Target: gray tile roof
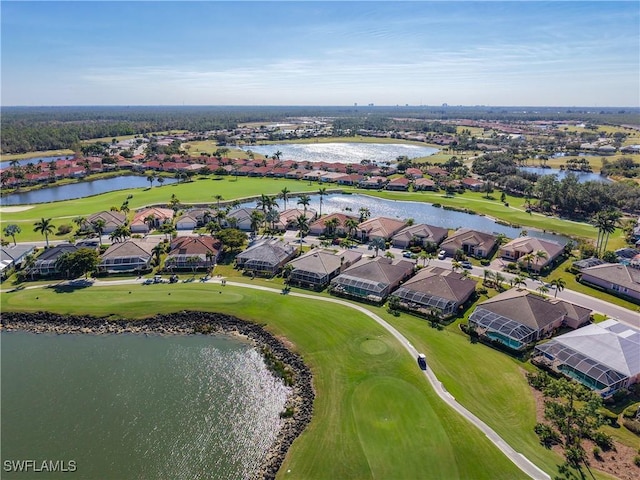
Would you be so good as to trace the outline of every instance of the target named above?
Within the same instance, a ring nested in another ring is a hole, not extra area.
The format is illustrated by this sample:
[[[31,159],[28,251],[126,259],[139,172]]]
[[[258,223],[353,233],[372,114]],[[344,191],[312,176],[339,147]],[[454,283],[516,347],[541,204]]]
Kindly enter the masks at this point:
[[[433,266],[422,269],[413,277],[405,282],[402,286],[396,293],[400,292],[400,290],[409,290],[424,293],[458,303],[463,302],[475,291],[476,281],[448,269]]]

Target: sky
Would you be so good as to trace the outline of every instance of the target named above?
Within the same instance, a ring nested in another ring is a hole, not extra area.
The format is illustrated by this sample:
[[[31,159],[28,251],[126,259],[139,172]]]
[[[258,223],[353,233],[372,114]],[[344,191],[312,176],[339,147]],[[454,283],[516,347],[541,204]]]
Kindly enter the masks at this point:
[[[204,1],[182,2],[160,1],[43,1],[35,2],[3,0],[0,5],[1,69],[0,105],[355,105],[456,105],[634,107],[640,106],[640,1],[553,2],[447,1],[368,1],[284,1]]]

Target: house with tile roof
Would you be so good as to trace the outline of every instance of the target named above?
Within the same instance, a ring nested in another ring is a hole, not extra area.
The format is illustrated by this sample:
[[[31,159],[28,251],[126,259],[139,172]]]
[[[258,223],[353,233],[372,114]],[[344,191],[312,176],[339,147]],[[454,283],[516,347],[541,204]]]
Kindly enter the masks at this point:
[[[101,259],[97,269],[100,272],[112,273],[133,272],[142,272],[150,270],[153,255],[152,250],[159,242],[159,238],[155,239],[148,237],[145,239],[130,239],[124,242],[114,243],[101,255]]]
[[[377,303],[383,302],[395,288],[412,275],[415,265],[412,261],[390,259],[385,257],[368,257],[362,259],[344,271],[330,282],[330,291],[334,294],[351,298]]]
[[[436,184],[433,180],[426,178],[419,178],[415,180],[414,179],[414,184],[413,186],[414,190],[437,190],[438,188]]]
[[[346,226],[346,222],[350,219],[358,221],[358,217],[343,214],[338,212],[325,215],[311,223],[309,227],[309,234],[318,236],[324,234],[326,227],[326,222],[334,219],[338,219],[338,224],[336,227],[336,235],[342,236],[348,234],[348,229]]]
[[[409,189],[410,181],[407,177],[398,177],[388,182],[385,188],[388,190],[397,191],[406,191]]]
[[[399,298],[401,307],[421,315],[425,315],[431,312],[443,318],[456,314],[461,306],[471,298],[475,291],[477,282],[461,274],[448,269],[435,266],[431,266],[419,270],[417,274],[402,285],[392,295]]]
[[[426,246],[429,242],[438,245],[448,236],[448,229],[440,227],[423,224],[418,224],[414,225],[408,226],[401,230],[392,237],[392,243],[394,247],[401,248],[406,248],[411,245]]]
[[[289,274],[288,283],[305,288],[309,288],[319,290],[326,286],[335,277],[342,271],[361,259],[362,254],[353,250],[337,250],[339,251],[313,249],[304,255],[294,259],[286,264],[292,268]]]
[[[526,290],[510,289],[479,304],[469,318],[468,326],[483,338],[496,342],[510,349],[517,351],[525,350],[529,345],[544,338],[550,337],[556,330],[563,326],[574,327],[589,321],[591,310],[572,304],[568,307],[563,300],[545,298]]]
[[[363,242],[377,238],[381,238],[386,241],[391,239],[392,237],[406,226],[406,221],[385,217],[375,217],[362,222],[358,226],[358,234]]]
[[[195,237],[187,236],[185,237],[178,237],[171,242],[170,250],[164,263],[165,268],[171,271],[178,270],[183,270],[210,269],[215,266],[222,249],[222,244],[219,240],[209,236],[201,236]]]
[[[134,217],[130,225],[130,229],[131,233],[147,233],[150,231],[150,227],[154,229],[158,228],[163,224],[168,223],[172,223],[175,212],[172,209],[155,207],[149,207],[141,210],[135,213]],[[153,217],[153,222],[144,222],[148,217]]]
[[[245,231],[251,231],[251,215],[253,211],[260,210],[255,208],[239,208],[228,213],[223,221],[223,225],[228,227],[232,226],[235,228]]]
[[[481,258],[489,257],[497,245],[496,240],[496,236],[483,232],[466,228],[460,228],[441,243],[440,248],[446,252],[450,256],[454,256],[456,251],[460,250],[466,255]]]
[[[640,380],[640,329],[618,322],[612,318],[596,324],[591,324],[559,336],[535,347],[532,358],[533,363],[545,365],[553,370],[581,383],[606,398],[623,389],[627,389]]]
[[[104,222],[103,234],[109,234],[116,230],[117,228],[126,224],[126,215],[120,212],[112,211],[103,211],[91,215],[85,220],[89,225],[98,220],[103,220]]]
[[[564,252],[564,247],[558,243],[533,237],[526,236],[514,239],[503,245],[499,248],[498,255],[509,262],[518,262],[532,271],[539,272],[545,268],[552,266],[555,262]],[[544,252],[545,257],[536,257],[536,252]],[[534,256],[531,259],[530,255]]]
[[[296,224],[298,216],[304,216],[311,222],[315,218],[316,214],[315,210],[307,208],[307,210],[296,208],[292,208],[280,212],[278,222],[275,223],[275,228],[279,231],[283,231],[293,229],[298,229]]]
[[[580,270],[581,279],[581,283],[591,284],[602,288],[615,295],[629,297],[640,302],[640,269],[621,264],[604,263],[604,264],[591,267]]]

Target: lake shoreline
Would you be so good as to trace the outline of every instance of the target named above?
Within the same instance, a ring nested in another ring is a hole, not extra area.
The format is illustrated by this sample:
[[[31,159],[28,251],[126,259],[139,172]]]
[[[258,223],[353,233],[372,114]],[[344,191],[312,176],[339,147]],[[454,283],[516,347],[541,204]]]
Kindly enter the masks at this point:
[[[299,355],[286,347],[284,343],[259,325],[225,314],[202,312],[183,311],[171,314],[162,314],[139,320],[112,319],[108,317],[74,316],[59,315],[47,312],[27,313],[4,312],[0,318],[0,328],[5,331],[24,331],[34,333],[79,334],[120,334],[124,333],[174,335],[192,335],[197,334],[238,336],[249,341],[263,356],[265,350],[293,374],[292,390],[287,399],[284,412],[293,411],[293,416],[282,416],[282,425],[273,444],[266,454],[261,466],[254,475],[255,479],[274,479],[292,443],[305,429],[310,422],[312,417],[315,394],[312,383],[313,378],[310,370]]]

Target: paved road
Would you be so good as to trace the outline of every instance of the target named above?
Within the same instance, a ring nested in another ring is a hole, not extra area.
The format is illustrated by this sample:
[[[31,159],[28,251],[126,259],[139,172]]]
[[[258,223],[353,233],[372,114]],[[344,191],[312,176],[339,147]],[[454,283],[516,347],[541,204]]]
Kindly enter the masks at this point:
[[[440,398],[484,433],[490,441],[496,445],[512,462],[531,478],[538,480],[550,480],[550,476],[540,469],[520,453],[516,451],[501,438],[493,429],[456,401],[437,378],[431,369],[427,367],[424,375]],[[297,297],[334,303],[356,310],[366,315],[388,331],[405,348],[415,362],[419,352],[399,331],[380,317],[362,306],[343,300],[296,292],[290,292],[289,295]],[[227,281],[227,285],[243,288],[250,288],[282,295],[282,290],[263,286]],[[132,284],[140,284],[143,279],[129,279],[125,280],[105,281],[88,281],[97,287],[113,285]],[[223,279],[219,277],[208,280],[206,283],[219,284]],[[46,287],[45,285],[26,287],[29,289]]]

